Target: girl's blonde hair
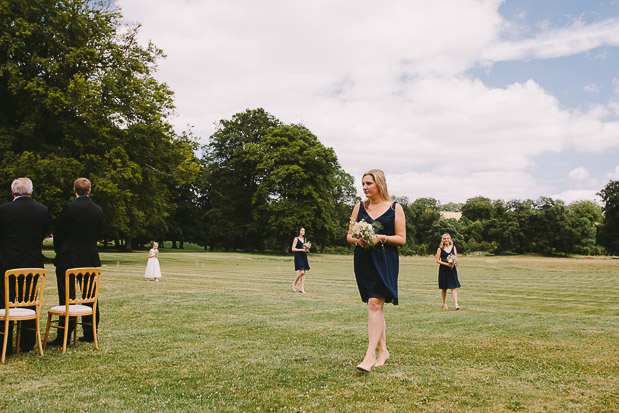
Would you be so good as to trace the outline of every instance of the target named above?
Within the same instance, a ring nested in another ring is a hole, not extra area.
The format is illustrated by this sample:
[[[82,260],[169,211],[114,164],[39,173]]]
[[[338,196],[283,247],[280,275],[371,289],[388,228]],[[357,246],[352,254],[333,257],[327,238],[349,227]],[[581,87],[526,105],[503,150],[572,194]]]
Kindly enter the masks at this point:
[[[453,240],[451,238],[450,234],[446,233],[442,235],[441,239],[439,246],[441,249],[444,245],[443,240],[442,238],[446,236],[446,235],[449,236],[450,241],[449,244],[449,245],[453,245]]]
[[[366,176],[371,175],[378,188],[381,196],[384,200],[391,201],[391,199],[389,195],[385,176],[383,171],[379,169],[373,169],[363,174],[362,179]],[[364,206],[367,206],[369,204],[369,200],[364,201]]]

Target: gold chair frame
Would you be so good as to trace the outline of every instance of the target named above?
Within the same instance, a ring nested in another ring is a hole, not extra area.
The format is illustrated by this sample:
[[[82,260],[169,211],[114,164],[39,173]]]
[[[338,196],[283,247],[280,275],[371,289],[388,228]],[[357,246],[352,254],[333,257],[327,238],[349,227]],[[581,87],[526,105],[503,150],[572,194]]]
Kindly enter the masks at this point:
[[[70,317],[81,317],[92,315],[93,336],[95,348],[98,349],[98,343],[96,323],[96,311],[98,303],[98,294],[100,283],[101,273],[101,269],[96,267],[69,268],[65,274],[65,304],[53,307],[48,312],[47,324],[45,333],[44,348],[46,348],[49,330],[51,327],[64,330],[63,347],[63,354],[66,353]],[[81,323],[76,320],[73,331],[74,345],[77,345],[77,324],[90,325],[90,323],[84,323],[83,318]],[[75,298],[70,298],[71,284],[74,286]],[[52,324],[52,316],[58,316],[57,324]],[[84,304],[92,304],[92,308],[86,305]]]
[[[0,310],[0,321],[4,322],[3,328],[0,332],[3,336],[3,340],[1,362],[5,363],[6,350],[8,342],[13,337],[8,337],[9,325],[11,321],[17,321],[17,342],[15,351],[19,353],[22,325],[22,321],[34,319],[36,322],[36,336],[41,357],[43,354],[43,349],[41,341],[39,324],[40,306],[43,293],[46,276],[46,270],[41,268],[19,268],[17,269],[7,270],[3,276],[4,290],[4,308]],[[10,296],[10,291],[11,279],[13,283],[15,296],[11,301]],[[24,307],[36,307],[35,311]]]

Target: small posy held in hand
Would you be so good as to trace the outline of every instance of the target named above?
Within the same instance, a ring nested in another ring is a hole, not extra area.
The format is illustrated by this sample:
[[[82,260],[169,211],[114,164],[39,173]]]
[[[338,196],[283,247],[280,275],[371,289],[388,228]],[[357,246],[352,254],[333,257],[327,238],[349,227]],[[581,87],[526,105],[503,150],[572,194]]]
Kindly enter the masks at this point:
[[[368,247],[373,245],[377,243],[380,239],[374,239],[376,236],[376,232],[382,229],[382,225],[378,222],[374,222],[370,224],[363,219],[357,222],[354,218],[351,218],[350,225],[350,233],[352,237],[360,241],[362,247]]]

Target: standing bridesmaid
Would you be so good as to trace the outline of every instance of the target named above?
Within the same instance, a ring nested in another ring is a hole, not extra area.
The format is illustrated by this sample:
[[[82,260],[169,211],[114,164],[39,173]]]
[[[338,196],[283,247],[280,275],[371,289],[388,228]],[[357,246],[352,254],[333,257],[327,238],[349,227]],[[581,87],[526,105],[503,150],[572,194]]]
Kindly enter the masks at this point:
[[[404,245],[406,240],[405,217],[402,207],[396,202],[392,201],[388,193],[386,181],[383,171],[375,169],[364,174],[362,178],[363,191],[367,198],[364,202],[356,204],[352,213],[351,221],[358,222],[362,220],[368,223],[378,222],[382,228],[378,230],[369,245],[364,239],[353,238],[351,224],[347,238],[348,242],[355,245],[354,258],[354,271],[362,301],[368,303],[368,346],[364,359],[356,368],[362,371],[369,372],[375,366],[383,366],[389,357],[386,342],[386,329],[383,308],[385,302],[397,305],[398,301],[397,283],[399,270],[398,246]],[[378,358],[375,356],[378,347]]]
[[[303,244],[307,242],[305,235],[305,228],[301,227],[299,230],[297,237],[294,238],[291,249],[294,253],[295,263],[295,269],[298,273],[293,283],[291,283],[291,289],[296,292],[296,285],[299,280],[301,281],[300,290],[301,293],[305,293],[304,288],[305,275],[305,271],[309,270],[310,268],[307,257],[308,250]]]
[[[436,254],[436,258],[439,268],[438,281],[442,296],[442,309],[448,309],[446,302],[447,289],[451,289],[452,295],[454,301],[455,309],[459,311],[457,288],[460,288],[456,266],[457,251],[449,234],[444,234]],[[449,262],[448,256],[452,255],[452,262]]]

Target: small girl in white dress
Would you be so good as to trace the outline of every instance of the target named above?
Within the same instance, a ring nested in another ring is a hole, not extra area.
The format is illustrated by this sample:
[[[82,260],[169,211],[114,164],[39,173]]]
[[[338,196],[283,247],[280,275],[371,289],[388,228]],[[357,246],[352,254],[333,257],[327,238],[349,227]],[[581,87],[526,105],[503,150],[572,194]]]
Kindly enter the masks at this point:
[[[153,241],[153,246],[149,253],[149,257],[147,262],[147,266],[145,272],[145,276],[146,280],[153,280],[157,281],[161,278],[161,274],[160,265],[158,259],[158,243]]]

